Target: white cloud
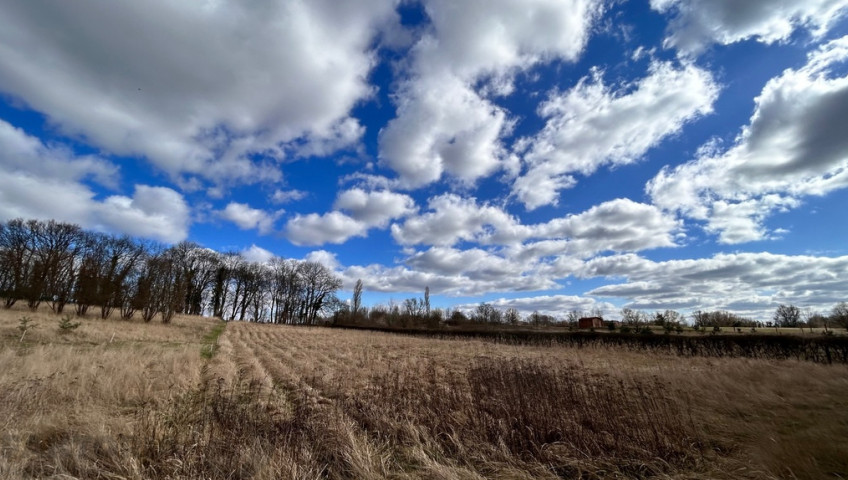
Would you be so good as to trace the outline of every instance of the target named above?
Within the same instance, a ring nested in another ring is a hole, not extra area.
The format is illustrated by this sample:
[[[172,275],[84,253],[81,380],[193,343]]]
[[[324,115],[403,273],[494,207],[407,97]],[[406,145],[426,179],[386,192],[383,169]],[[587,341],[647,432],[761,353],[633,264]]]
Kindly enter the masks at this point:
[[[844,292],[848,290],[848,278],[843,274],[848,266],[848,256],[832,258],[826,257],[761,253],[736,253],[732,254],[718,254],[711,258],[676,260],[654,262],[632,254],[594,259],[587,262],[576,274],[582,278],[605,277],[626,279],[625,283],[603,286],[586,293],[596,297],[616,297],[629,300],[632,307],[648,309],[726,309],[767,321],[778,304],[790,303],[803,307],[807,306],[823,310],[844,299]]]
[[[133,197],[113,195],[100,202],[95,199],[95,194],[83,184],[52,178],[38,178],[24,174],[0,171],[0,219],[21,218],[53,219],[78,224],[82,227],[126,234],[144,238],[151,238],[170,243],[178,242],[187,238],[190,219],[189,208],[180,194],[168,188],[136,185]]]
[[[365,79],[373,65],[372,42],[382,29],[398,22],[394,0],[331,1],[238,3],[158,0],[143,3],[84,0],[53,5],[48,9],[31,2],[4,5],[0,23],[0,89],[40,112],[65,133],[79,137],[116,155],[142,155],[175,178],[184,173],[222,183],[246,183],[281,178],[275,164],[251,159],[254,154],[280,159],[289,150],[303,154],[325,153],[356,141],[362,129],[348,116],[353,105],[373,92]]]
[[[566,295],[541,295],[532,297],[510,298],[500,298],[486,303],[504,311],[510,308],[515,308],[524,317],[536,312],[562,319],[572,310],[587,315],[596,310],[600,311],[602,315],[613,312],[617,309],[609,302],[601,302],[589,297]],[[456,307],[463,310],[472,310],[480,304],[466,304]]]
[[[286,237],[296,245],[320,245],[326,243],[342,243],[355,236],[365,237],[370,228],[385,228],[391,220],[413,213],[415,206],[414,200],[409,196],[384,190],[367,192],[356,187],[340,193],[334,204],[335,210],[320,215],[315,213],[304,215],[299,214],[288,221],[285,229]]]
[[[385,164],[399,174],[400,183],[407,187],[418,187],[439,180],[445,172],[467,182],[489,174],[497,169],[505,152],[498,139],[507,128],[506,114],[503,110],[477,95],[465,81],[452,76],[419,79],[404,86],[398,94],[397,105],[398,117],[390,122],[380,133],[380,155]]]
[[[409,196],[384,190],[367,192],[358,188],[353,188],[340,193],[334,204],[334,208],[350,212],[352,218],[363,223],[368,227],[376,227],[385,228],[390,220],[408,215],[415,211],[415,201]]]
[[[365,131],[365,127],[361,125],[356,119],[348,117],[332,125],[327,129],[310,132],[296,145],[291,147],[297,157],[309,157],[314,156],[318,157],[327,156],[339,150],[346,149],[358,149],[358,142]]]
[[[588,0],[471,0],[463,2],[448,0],[429,0],[424,4],[432,24],[432,33],[416,46],[420,69],[448,70],[463,78],[473,78],[482,74],[499,75],[516,68],[525,68],[537,62],[557,58],[575,60],[582,52],[587,41],[590,25],[600,12],[600,2]]]
[[[487,251],[475,248],[463,250],[446,247],[432,247],[425,251],[415,253],[405,260],[406,264],[420,271],[436,273],[444,275],[456,275],[461,274],[475,280],[496,280],[506,278],[510,276],[520,276],[528,268],[529,264],[513,261]]]
[[[68,148],[60,144],[46,145],[39,139],[0,119],[0,146],[3,152],[0,158],[0,167],[7,171],[39,177],[50,177],[70,181],[76,181],[89,179],[108,187],[116,187],[119,170],[116,166],[105,160],[93,155],[77,156]]]
[[[460,274],[452,275],[416,270],[400,266],[389,267],[374,264],[366,266],[349,266],[340,271],[346,280],[344,284],[351,284],[361,278],[371,291],[404,293],[413,292],[423,292],[425,287],[429,287],[433,295],[463,296],[478,295],[491,292],[530,291],[548,289],[556,286],[550,280],[531,275],[511,275],[488,279],[476,279],[469,275]]]
[[[590,175],[603,165],[625,165],[636,161],[665,138],[680,131],[685,124],[711,112],[719,89],[708,72],[690,64],[677,67],[670,63],[653,61],[647,76],[631,84],[623,85],[616,91],[604,84],[599,71],[581,80],[574,88],[562,93],[554,93],[539,107],[539,114],[547,119],[544,129],[532,138],[525,138],[517,144],[516,149],[526,165],[526,171],[514,182],[513,193],[531,210],[544,205],[557,204],[559,192],[576,184],[575,174]]]
[[[806,65],[797,70],[789,69],[768,82],[757,99],[754,113],[731,147],[722,153],[711,144],[702,149],[698,158],[675,168],[666,167],[645,187],[655,204],[670,211],[677,211],[691,218],[706,221],[707,230],[718,234],[722,243],[737,243],[767,238],[771,235],[761,223],[773,212],[797,207],[804,196],[813,195],[820,196],[848,186],[848,139],[842,126],[848,122],[848,76],[832,75],[832,69],[848,59],[848,36],[827,44],[811,54]]]
[[[275,221],[280,216],[281,212],[277,212],[272,214],[260,209],[253,208],[246,204],[235,202],[231,202],[223,209],[217,213],[220,217],[236,224],[240,229],[245,230],[255,229],[261,234],[267,234],[273,231]]]
[[[335,270],[339,268],[340,265],[336,257],[336,254],[323,250],[319,250],[311,252],[305,256],[304,260],[318,263],[326,267],[331,270]]]
[[[661,12],[673,14],[665,44],[687,54],[697,54],[712,43],[729,44],[751,39],[767,44],[788,40],[793,32],[799,29],[807,29],[816,37],[822,36],[848,8],[848,1],[843,0],[671,0],[651,0],[651,7]]]
[[[271,252],[254,244],[248,248],[240,252],[241,257],[248,261],[263,264],[267,263],[276,256]]]
[[[615,199],[592,207],[581,213],[551,220],[534,228],[534,238],[566,238],[571,240],[566,247],[570,253],[584,258],[605,251],[638,251],[655,248],[676,246],[675,236],[681,228],[681,222],[654,206],[635,202],[628,199]]]
[[[446,173],[465,182],[489,175],[501,167],[506,155],[499,138],[512,128],[505,111],[483,96],[487,94],[503,94],[511,92],[513,74],[537,63],[554,59],[575,60],[584,49],[590,25],[600,12],[599,2],[592,0],[475,0],[460,2],[445,0],[430,0],[423,4],[432,23],[429,30],[412,48],[410,62],[407,66],[409,78],[401,84],[396,94],[398,116],[380,133],[380,158],[383,163],[398,173],[401,184],[408,187],[418,187],[438,180]]]
[[[295,189],[291,190],[284,190],[276,189],[270,199],[273,202],[279,204],[302,200],[308,196],[307,192]]]
[[[496,206],[477,203],[475,198],[464,198],[454,194],[444,194],[429,199],[427,212],[407,218],[404,222],[392,225],[392,235],[401,245],[420,245],[452,246],[461,241],[490,245],[506,245],[510,255],[526,258],[529,251],[546,250],[585,258],[603,251],[635,251],[676,245],[675,236],[680,233],[681,223],[672,216],[651,205],[641,204],[628,199],[617,199],[599,204],[581,213],[554,219],[548,222],[534,225],[522,225],[520,220]],[[534,238],[543,241],[527,244],[521,243]]]
[[[429,212],[408,218],[403,224],[393,224],[391,230],[396,241],[404,245],[423,244],[449,246],[461,240],[482,243],[508,243],[525,238],[530,234],[530,228],[520,225],[518,220],[498,207],[490,205],[479,205],[474,198],[464,198],[457,195],[448,193],[431,198],[428,203]]]
[[[392,225],[392,232],[398,242],[405,245],[434,245],[427,249],[410,253],[403,262],[418,274],[452,278],[460,277],[469,282],[466,290],[486,291],[483,286],[523,285],[532,284],[538,289],[557,288],[556,280],[567,277],[583,267],[583,260],[606,251],[624,252],[676,246],[675,236],[679,234],[681,223],[656,207],[622,199],[606,202],[581,213],[534,225],[521,225],[516,219],[497,207],[477,204],[474,199],[465,199],[449,193],[430,199],[430,211],[407,219],[404,223]],[[489,245],[487,249],[454,247],[459,241]]]
[[[109,230],[122,232],[132,236],[157,238],[171,243],[183,240],[187,237],[190,211],[182,196],[177,192],[169,188],[154,186],[136,185],[134,194],[132,198],[117,195],[108,197],[95,210],[96,219],[104,225]]]
[[[287,222],[285,229],[285,237],[297,245],[321,245],[327,243],[337,244],[342,243],[355,236],[365,237],[368,231],[364,224],[338,211],[332,211],[321,215],[314,213],[305,215],[297,214]]]
[[[121,233],[168,242],[179,242],[187,237],[190,220],[189,208],[181,195],[170,188],[136,185],[133,196],[112,195],[100,201],[84,181],[92,180],[110,187],[118,184],[118,168],[105,160],[92,156],[75,157],[70,149],[61,145],[45,145],[38,139],[0,120],[0,193],[0,219],[24,218],[52,219],[78,224],[82,227]]]

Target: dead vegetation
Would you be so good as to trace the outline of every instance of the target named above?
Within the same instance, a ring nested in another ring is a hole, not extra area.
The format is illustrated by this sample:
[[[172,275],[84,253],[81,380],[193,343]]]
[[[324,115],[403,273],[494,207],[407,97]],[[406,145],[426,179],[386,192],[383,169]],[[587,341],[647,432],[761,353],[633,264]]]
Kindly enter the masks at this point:
[[[431,339],[374,332],[232,323],[216,339],[214,320],[177,316],[171,326],[86,318],[72,333],[59,333],[58,317],[41,313],[31,314],[36,327],[19,343],[18,318],[24,313],[11,310],[0,315],[0,428],[0,478],[258,478],[456,479],[511,478],[843,478],[848,475],[848,369],[840,365],[821,365],[788,360],[686,358],[654,352],[617,350],[601,346],[582,348],[506,345],[474,339]]]
[[[146,324],[116,320],[102,320],[95,311],[77,321],[81,325],[68,333],[59,326],[64,317],[50,313],[45,306],[33,313],[27,308],[0,310],[0,447],[0,478],[144,478],[143,474],[126,443],[133,436],[136,412],[145,405],[165,405],[173,393],[193,389],[200,382],[202,337],[216,322],[195,317],[176,317],[172,325]],[[31,326],[21,342],[19,324],[24,315],[31,319]]]

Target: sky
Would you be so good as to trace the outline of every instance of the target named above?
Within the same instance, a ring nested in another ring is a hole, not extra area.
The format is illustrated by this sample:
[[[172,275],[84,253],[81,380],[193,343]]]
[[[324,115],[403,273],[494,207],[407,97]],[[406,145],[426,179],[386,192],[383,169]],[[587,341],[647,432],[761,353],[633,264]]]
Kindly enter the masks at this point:
[[[481,303],[562,317],[573,309],[616,317],[620,309],[727,310],[766,321],[780,303],[825,312],[848,295],[848,0],[288,0],[222,1],[0,0],[0,221],[20,217],[70,221],[85,228],[172,243],[188,240],[219,251],[235,251],[256,262],[276,256],[319,261],[344,280],[343,300],[361,278],[366,306],[420,296],[428,286],[434,307],[473,306]]]

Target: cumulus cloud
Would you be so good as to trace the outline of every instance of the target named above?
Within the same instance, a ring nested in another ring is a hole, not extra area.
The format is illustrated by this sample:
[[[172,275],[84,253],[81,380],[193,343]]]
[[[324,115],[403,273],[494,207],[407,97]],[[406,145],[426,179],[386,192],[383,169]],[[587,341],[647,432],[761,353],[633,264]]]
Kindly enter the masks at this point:
[[[675,260],[656,262],[631,254],[592,259],[575,273],[583,278],[604,277],[625,279],[624,283],[606,285],[587,292],[590,296],[606,298],[615,297],[629,300],[632,307],[647,309],[726,309],[764,320],[768,319],[778,304],[787,303],[820,309],[829,309],[835,302],[844,301],[844,293],[848,287],[848,280],[843,273],[848,266],[848,256],[828,257],[793,255],[780,255],[763,252],[750,253],[718,254],[711,258]]]
[[[334,204],[334,208],[350,212],[351,217],[369,227],[376,227],[385,228],[390,220],[408,215],[415,210],[415,201],[407,195],[395,193],[385,190],[368,192],[357,187],[340,193]]]
[[[112,187],[118,183],[118,168],[107,161],[94,156],[75,157],[70,149],[61,145],[46,145],[36,138],[0,120],[0,184],[0,219],[25,218],[54,219],[78,224],[86,228],[109,231],[169,242],[179,242],[187,237],[190,220],[190,209],[181,195],[170,188],[136,185],[132,196],[112,195],[100,201],[85,181],[90,180]]]
[[[366,229],[364,224],[338,211],[332,211],[321,215],[314,213],[305,215],[297,214],[287,222],[285,229],[285,237],[297,245],[321,245],[327,243],[342,243],[353,237],[366,235]]]
[[[556,285],[551,280],[531,275],[511,275],[488,279],[476,278],[472,275],[459,274],[451,275],[412,269],[402,266],[389,267],[377,264],[363,266],[348,266],[340,271],[346,280],[344,284],[352,284],[358,279],[362,279],[370,290],[380,292],[423,292],[427,286],[433,295],[463,296],[478,295],[491,292],[524,291],[532,291],[552,288]]]
[[[238,3],[220,2],[172,2],[161,0],[143,3],[84,0],[72,3],[59,3],[47,9],[35,1],[5,5],[0,20],[0,90],[42,113],[64,133],[84,138],[90,143],[117,155],[141,155],[175,178],[184,174],[221,183],[244,183],[281,178],[277,165],[252,159],[260,157],[279,159],[291,155],[323,154],[356,141],[362,128],[348,116],[353,105],[373,92],[365,79],[373,65],[373,41],[380,31],[398,22],[394,0],[382,0]]]
[[[433,197],[428,202],[429,212],[407,218],[404,223],[392,225],[392,234],[395,240],[404,245],[426,244],[448,246],[460,241],[472,241],[480,243],[507,243],[526,238],[530,232],[529,228],[521,225],[518,219],[498,207],[485,204],[481,205],[473,198],[464,198],[455,194],[448,193]]]
[[[463,250],[446,247],[432,247],[424,251],[415,253],[405,260],[406,264],[420,271],[436,273],[444,275],[455,275],[462,274],[474,280],[494,280],[514,275],[522,275],[529,265],[507,259],[484,250],[475,248]]]
[[[380,154],[385,164],[396,172],[402,185],[408,187],[418,187],[439,180],[445,172],[467,182],[492,173],[498,166],[505,151],[498,139],[507,127],[505,111],[479,96],[472,88],[459,78],[447,76],[443,78],[425,78],[406,84],[399,93],[397,103],[398,118],[390,122],[380,135]]]
[[[280,204],[302,200],[308,196],[307,192],[295,189],[291,190],[283,190],[277,189],[271,196],[270,200],[275,203]]]
[[[415,203],[411,197],[385,190],[368,192],[354,187],[339,194],[334,204],[335,210],[320,215],[315,213],[304,215],[299,214],[288,221],[285,229],[286,237],[296,245],[319,245],[327,243],[342,243],[355,236],[365,237],[371,227],[385,228],[391,220],[404,216],[414,211]]]
[[[499,208],[488,205],[478,205],[474,199],[466,199],[450,194],[431,198],[428,212],[408,218],[403,224],[393,224],[392,231],[398,242],[405,245],[433,245],[426,249],[412,252],[403,262],[417,274],[451,278],[460,277],[469,283],[467,289],[482,289],[481,285],[506,285],[531,283],[540,289],[557,288],[556,280],[568,277],[583,267],[583,260],[604,252],[629,252],[661,247],[674,247],[681,225],[678,220],[654,206],[621,199],[603,203],[584,212],[535,225],[523,225]],[[489,248],[459,248],[454,245],[460,242],[478,243]]]
[[[339,268],[340,265],[334,253],[324,250],[318,250],[311,252],[305,256],[304,260],[318,263],[326,267],[331,270],[335,270]]]
[[[270,262],[271,259],[275,257],[273,253],[263,248],[253,244],[248,248],[240,252],[241,257],[250,262],[262,263],[262,264]]]
[[[565,92],[555,92],[539,107],[538,114],[547,119],[544,129],[533,137],[522,140],[515,146],[525,165],[525,172],[514,181],[513,193],[530,210],[546,205],[557,204],[560,191],[574,186],[577,181],[575,174],[590,175],[603,165],[625,165],[636,161],[665,138],[680,131],[685,124],[711,112],[719,89],[709,72],[690,64],[677,67],[669,62],[653,61],[646,77],[616,90],[603,83],[602,72],[596,70],[592,76],[583,78],[575,87]]]
[[[109,230],[116,231],[139,237],[156,238],[173,243],[187,238],[190,211],[182,196],[177,192],[169,188],[153,186],[136,185],[132,198],[118,195],[107,197],[102,204],[95,209],[96,218]]]
[[[502,310],[514,308],[524,317],[536,312],[558,318],[562,318],[572,311],[582,312],[584,314],[597,311],[604,315],[617,309],[609,302],[600,302],[590,297],[567,295],[541,295],[532,297],[510,298],[500,298],[486,303]],[[480,304],[466,304],[456,307],[463,310],[472,310]]]
[[[246,204],[235,202],[230,202],[224,209],[218,212],[219,216],[224,219],[235,223],[240,229],[245,230],[255,229],[261,234],[267,234],[273,231],[273,224],[282,212],[270,213],[260,209],[253,208]]]
[[[651,5],[654,10],[673,15],[664,45],[677,49],[686,54],[697,54],[712,43],[729,44],[751,39],[767,44],[788,40],[794,31],[801,29],[809,30],[816,37],[822,36],[848,9],[848,1],[844,0],[691,0],[651,0]]]
[[[643,204],[627,199],[617,199],[599,204],[583,212],[553,219],[545,223],[525,225],[499,207],[487,204],[480,204],[473,198],[466,198],[453,194],[444,194],[429,199],[427,212],[408,217],[403,223],[392,224],[392,235],[401,245],[421,245],[452,246],[461,241],[489,245],[507,246],[506,252],[515,257],[528,258],[531,252],[541,255],[566,254],[586,258],[602,251],[635,251],[676,245],[676,236],[681,234],[681,222],[655,206]],[[539,239],[539,242],[522,243],[532,239]]]
[[[91,180],[108,187],[116,187],[119,170],[116,166],[106,160],[93,155],[76,156],[69,148],[60,144],[47,145],[37,138],[30,135],[0,118],[0,145],[3,153],[0,157],[0,167],[9,172],[31,175],[35,177],[51,177],[68,181]]]
[[[627,199],[615,199],[592,207],[584,212],[552,220],[535,228],[534,236],[544,238],[568,238],[575,242],[581,242],[579,246],[572,245],[571,249],[585,256],[604,251],[637,251],[655,248],[676,246],[675,236],[681,228],[681,222],[652,205],[643,204]]]
[[[646,190],[656,205],[671,211],[677,211],[691,218],[706,221],[706,230],[718,234],[721,242],[730,244],[763,239],[773,235],[761,223],[774,212],[797,207],[804,196],[825,194],[848,186],[848,139],[841,125],[848,123],[848,77],[834,74],[834,69],[848,60],[848,37],[843,37],[825,45],[810,55],[806,65],[798,69],[789,69],[769,81],[755,101],[755,109],[748,125],[744,127],[733,145],[723,152],[710,145],[702,149],[698,158],[673,168],[666,167],[648,183]]]
[[[589,0],[570,0],[566,2],[551,0],[477,0],[461,2],[430,0],[423,4],[431,21],[430,30],[412,47],[407,80],[401,83],[396,94],[397,115],[380,134],[380,157],[382,162],[397,173],[401,184],[408,187],[417,187],[439,180],[445,172],[467,183],[488,175],[500,168],[507,155],[499,139],[512,128],[505,111],[486,97],[486,93],[505,94],[511,92],[513,74],[537,63],[554,59],[575,60],[584,48],[591,23],[600,12],[600,2]]]

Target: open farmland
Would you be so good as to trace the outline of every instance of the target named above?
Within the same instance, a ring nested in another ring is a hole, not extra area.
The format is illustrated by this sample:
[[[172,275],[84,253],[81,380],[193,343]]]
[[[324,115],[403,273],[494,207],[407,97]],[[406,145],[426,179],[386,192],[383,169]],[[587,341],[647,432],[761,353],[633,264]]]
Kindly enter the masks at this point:
[[[38,325],[20,341],[19,320],[28,310],[3,311],[0,324],[2,370],[0,374],[1,474],[3,478],[506,478],[843,478],[848,472],[848,368],[789,360],[691,358],[598,346],[579,348],[505,345],[479,339],[434,339],[375,332],[228,323],[210,360],[206,358],[216,320],[177,316],[171,325],[88,319],[73,333],[58,333],[56,317],[42,313],[30,315]]]

